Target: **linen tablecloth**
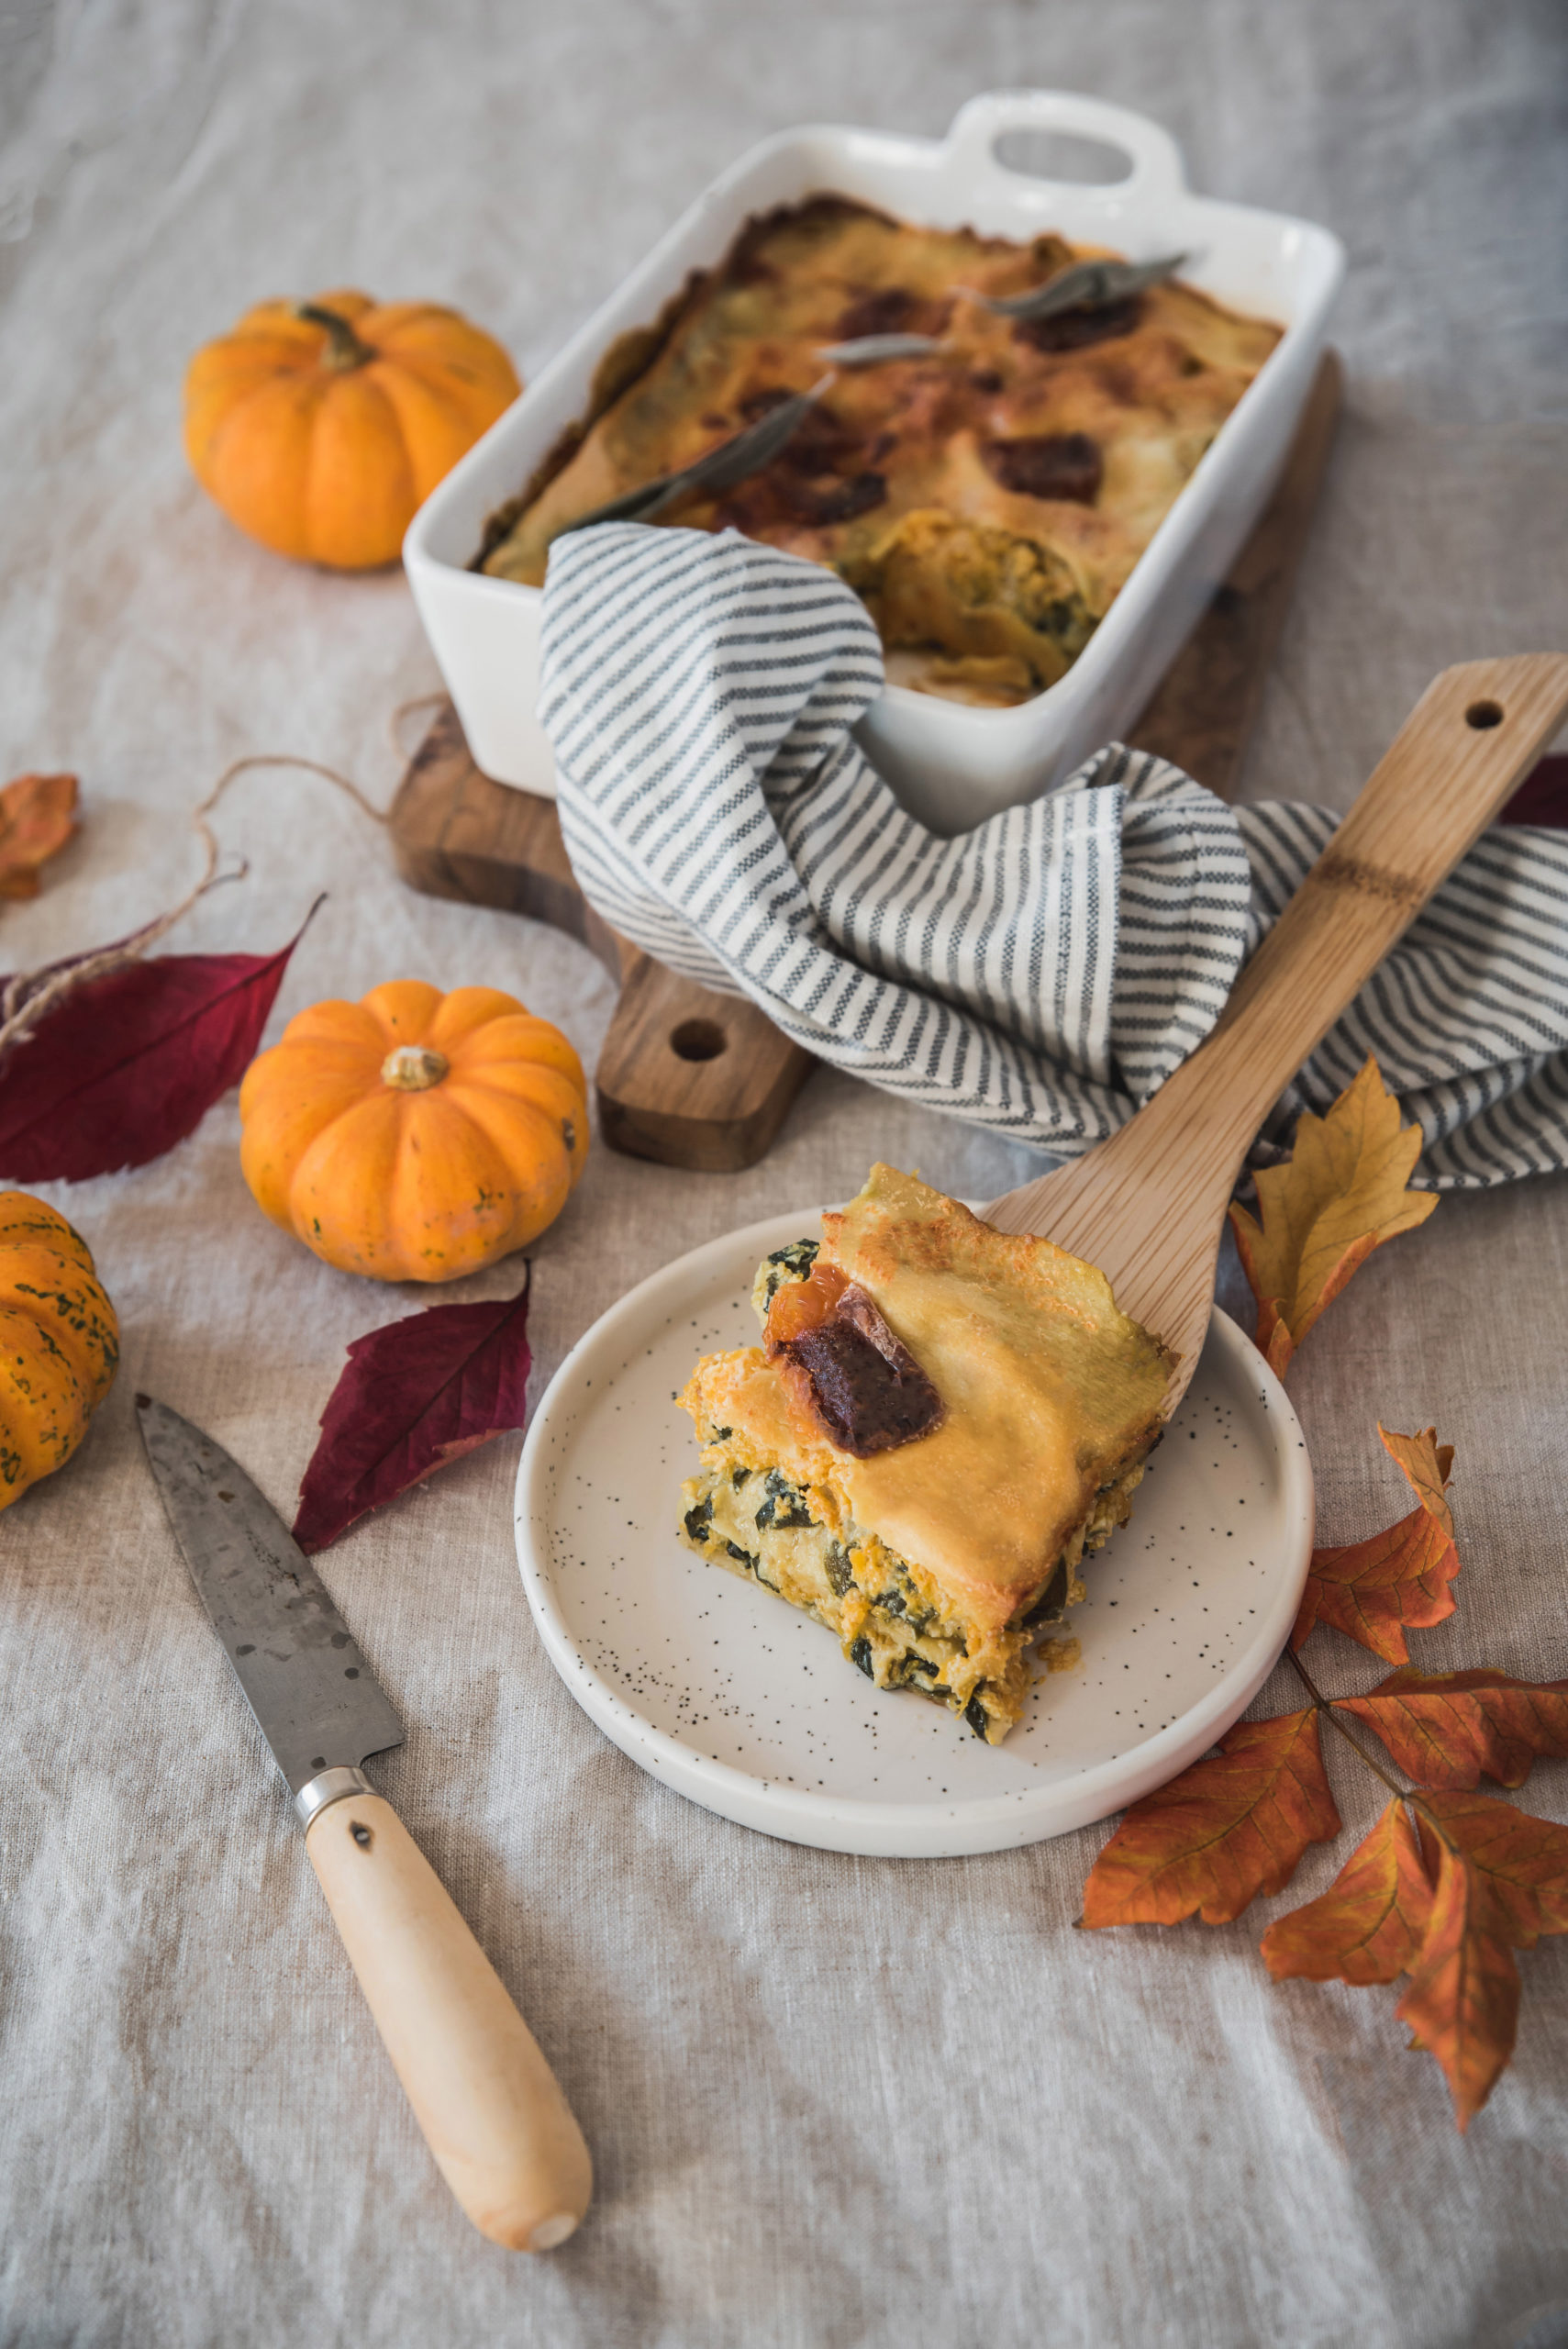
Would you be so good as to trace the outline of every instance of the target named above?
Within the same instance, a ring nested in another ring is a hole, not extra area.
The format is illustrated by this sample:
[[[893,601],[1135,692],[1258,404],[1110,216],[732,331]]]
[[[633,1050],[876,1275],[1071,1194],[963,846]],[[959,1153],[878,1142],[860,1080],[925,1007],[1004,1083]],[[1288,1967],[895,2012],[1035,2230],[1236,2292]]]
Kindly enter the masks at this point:
[[[1544,2344],[1568,2338],[1568,1951],[1528,1954],[1518,2058],[1464,2141],[1431,2062],[1406,2053],[1392,1993],[1269,1983],[1255,1947],[1268,1917],[1329,1881],[1329,1851],[1231,1928],[1075,1933],[1079,1890],[1104,1830],[991,1858],[918,1865],[837,1858],[751,1836],[664,1792],[603,1741],[555,1680],[529,1626],[510,1546],[515,1438],[485,1449],[353,1531],[323,1558],[324,1575],[409,1727],[407,1745],[375,1767],[533,2023],[594,2143],[599,2199],[579,2238],[533,2263],[484,2243],[439,2185],[378,2044],[268,1763],[167,1533],[131,1425],[139,1384],[196,1416],[289,1508],[348,1340],[428,1299],[330,1273],[262,1220],[239,1180],[232,1097],[183,1147],[140,1173],[49,1192],[87,1235],[125,1322],[125,1366],[78,1460],[0,1520],[0,2340],[8,2344],[574,2344],[1155,2343]],[[177,896],[195,870],[183,817],[231,757],[291,749],[392,787],[387,713],[438,683],[399,573],[350,581],[288,566],[242,541],[188,480],[178,446],[184,357],[256,298],[346,284],[457,302],[537,368],[717,168],[772,128],[822,116],[936,132],[977,88],[1059,82],[1142,105],[1170,122],[1204,188],[1328,220],[1348,239],[1348,413],[1246,777],[1249,793],[1343,806],[1434,670],[1454,659],[1560,641],[1563,613],[1560,18],[1528,0],[903,0],[481,5],[483,0],[111,0],[55,9],[17,0],[0,26],[0,767],[78,770],[87,822],[34,903],[0,913],[11,969],[121,931]],[[1428,1669],[1483,1660],[1534,1676],[1563,1672],[1566,1203],[1556,1179],[1459,1197],[1364,1268],[1292,1370],[1330,1542],[1372,1530],[1404,1506],[1373,1426],[1436,1424],[1456,1444],[1461,1611],[1418,1647]],[[250,877],[206,900],[172,946],[272,948],[328,886],[274,1014],[400,974],[511,986],[594,1057],[610,1008],[607,981],[584,952],[529,922],[415,897],[394,880],[383,838],[324,785],[281,770],[237,785],[220,823]],[[689,1245],[758,1215],[845,1194],[879,1154],[971,1197],[1001,1191],[1040,1163],[1021,1149],[818,1072],[764,1163],[737,1177],[685,1175],[596,1152],[570,1209],[533,1252],[537,1382],[623,1288]],[[1381,1793],[1331,1762],[1350,1834],[1371,1824]],[[1568,1767],[1544,1765],[1523,1799],[1568,1818]],[[1349,1690],[1379,1668],[1338,1641],[1324,1675]],[[509,1294],[515,1264],[448,1293]]]

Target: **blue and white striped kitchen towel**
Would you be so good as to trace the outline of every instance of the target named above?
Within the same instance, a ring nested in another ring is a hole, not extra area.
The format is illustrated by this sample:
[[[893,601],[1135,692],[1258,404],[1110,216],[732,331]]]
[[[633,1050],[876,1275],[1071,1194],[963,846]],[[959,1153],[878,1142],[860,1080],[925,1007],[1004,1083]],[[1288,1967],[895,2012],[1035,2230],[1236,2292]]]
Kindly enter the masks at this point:
[[[902,809],[850,731],[884,685],[881,643],[860,599],[822,567],[739,537],[615,523],[563,537],[552,550],[544,600],[542,719],[555,751],[562,830],[584,893],[613,927],[680,974],[752,1000],[807,1051],[875,1085],[1071,1157],[1121,1125],[1209,1031],[1241,966],[1335,829],[1333,812],[1284,802],[1232,809],[1166,762],[1112,744],[1057,790],[953,840],[934,837]],[[1303,1106],[1324,1111],[1371,1052],[1427,1140],[1416,1179],[1432,1188],[1478,1187],[1568,1164],[1568,837],[1547,829],[1489,831],[1363,989],[1276,1109],[1257,1155],[1276,1157]]]

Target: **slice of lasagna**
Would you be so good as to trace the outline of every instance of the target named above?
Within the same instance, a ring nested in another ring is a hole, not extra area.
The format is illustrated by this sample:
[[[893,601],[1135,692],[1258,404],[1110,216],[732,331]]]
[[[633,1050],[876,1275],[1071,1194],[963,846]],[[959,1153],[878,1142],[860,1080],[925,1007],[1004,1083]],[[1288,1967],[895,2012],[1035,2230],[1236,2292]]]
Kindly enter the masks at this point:
[[[977,1736],[996,1743],[1018,1718],[1030,1684],[1029,1650],[1084,1591],[1078,1564],[1129,1517],[1130,1497],[1159,1432],[1173,1357],[1159,1340],[1120,1312],[1103,1274],[1042,1238],[1002,1234],[918,1179],[879,1163],[847,1210],[823,1216],[823,1238],[778,1250],[759,1269],[752,1298],[764,1320],[763,1345],[703,1358],[679,1400],[695,1422],[702,1469],[684,1488],[684,1538],[691,1547],[818,1618],[877,1687],[915,1689],[962,1715]]]

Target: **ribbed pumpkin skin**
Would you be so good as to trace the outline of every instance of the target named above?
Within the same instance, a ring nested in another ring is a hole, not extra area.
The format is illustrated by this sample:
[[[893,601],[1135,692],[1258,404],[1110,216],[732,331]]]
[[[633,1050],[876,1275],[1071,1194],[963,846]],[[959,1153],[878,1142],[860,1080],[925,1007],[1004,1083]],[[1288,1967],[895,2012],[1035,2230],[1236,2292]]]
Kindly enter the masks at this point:
[[[69,1223],[50,1207],[23,1192],[0,1192],[0,1509],[7,1507],[34,1483],[62,1466],[81,1443],[91,1415],[112,1384],[118,1360],[118,1324],[113,1306],[97,1279],[91,1252]]]
[[[361,292],[341,291],[314,296],[314,306],[336,313],[375,354],[366,365],[333,369],[328,331],[278,301],[248,311],[230,333],[204,347],[190,362],[185,384],[185,449],[195,477],[232,521],[261,543],[286,556],[351,571],[396,562],[405,532],[418,505],[520,392],[519,381],[505,350],[450,309],[429,304],[377,305]]]
[[[359,1003],[323,1001],[293,1019],[278,1044],[254,1061],[240,1086],[242,1173],[259,1204],[273,1220],[337,1268],[387,1281],[440,1282],[463,1276],[528,1244],[558,1216],[583,1167],[588,1146],[587,1089],[578,1056],[560,1031],[500,990],[471,986],[445,995],[423,982],[382,985]],[[400,1091],[384,1080],[383,1064],[398,1046],[427,1046],[449,1061],[448,1073],[426,1090]]]

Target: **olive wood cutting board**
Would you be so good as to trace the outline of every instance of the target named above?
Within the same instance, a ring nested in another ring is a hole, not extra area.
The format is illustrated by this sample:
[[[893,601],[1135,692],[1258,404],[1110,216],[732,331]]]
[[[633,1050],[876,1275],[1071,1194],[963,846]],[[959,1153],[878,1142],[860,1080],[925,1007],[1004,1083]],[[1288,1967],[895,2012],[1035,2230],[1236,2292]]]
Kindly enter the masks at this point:
[[[768,1148],[814,1062],[750,1002],[710,991],[669,971],[615,933],[585,901],[571,871],[553,801],[494,782],[475,766],[450,703],[439,708],[400,785],[389,819],[398,873],[421,892],[528,915],[568,932],[590,948],[619,981],[620,992],[595,1074],[603,1136],[615,1150],[695,1171],[734,1171],[755,1163]],[[1326,353],[1273,497],[1197,627],[1128,736],[1130,743],[1170,760],[1222,797],[1230,797],[1256,718],[1269,662],[1283,625],[1330,446],[1340,397],[1340,363]]]

